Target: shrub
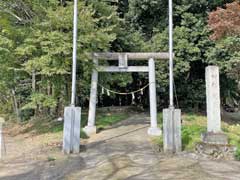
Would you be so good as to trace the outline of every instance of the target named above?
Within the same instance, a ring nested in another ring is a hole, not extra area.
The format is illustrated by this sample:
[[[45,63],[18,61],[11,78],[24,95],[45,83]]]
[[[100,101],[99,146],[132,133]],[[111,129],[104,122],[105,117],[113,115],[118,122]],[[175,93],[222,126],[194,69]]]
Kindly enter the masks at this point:
[[[235,153],[235,159],[239,161],[240,161],[240,147],[239,145]]]
[[[201,132],[202,134],[205,130],[206,132],[206,128],[198,125],[191,125],[189,126],[183,126],[182,129],[182,144],[183,150],[193,150],[195,146],[195,144],[201,141]]]

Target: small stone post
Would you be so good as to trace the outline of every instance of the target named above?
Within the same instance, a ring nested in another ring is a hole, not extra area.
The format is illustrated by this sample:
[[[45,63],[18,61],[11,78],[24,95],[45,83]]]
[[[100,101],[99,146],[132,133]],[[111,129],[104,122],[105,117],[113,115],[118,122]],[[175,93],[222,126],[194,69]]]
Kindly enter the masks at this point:
[[[216,144],[227,144],[227,139],[226,135],[223,134],[221,130],[221,112],[220,97],[219,76],[219,68],[216,66],[207,66],[206,69],[205,75],[206,81],[206,89],[207,109],[207,133],[203,134],[203,141],[207,143]]]
[[[164,109],[163,112],[163,133],[164,151],[166,153],[177,153],[182,151],[181,129],[181,111],[180,109],[176,109],[172,107],[173,108]]]
[[[80,140],[81,114],[81,108],[79,107],[75,107],[69,106],[71,107],[65,107],[64,112],[64,122],[63,141],[63,152],[67,154],[74,153],[79,153],[80,151]]]
[[[93,69],[91,83],[91,88],[89,104],[88,122],[88,125],[83,129],[85,133],[89,136],[93,134],[96,134],[95,118],[96,110],[97,96],[98,78],[98,71],[95,69]],[[93,60],[96,67],[98,64],[98,60],[96,58]]]
[[[149,89],[150,107],[151,125],[151,126],[148,130],[148,134],[154,136],[161,136],[162,132],[161,131],[157,126],[157,111],[156,94],[156,88],[155,71],[155,63],[153,58],[150,58],[149,61]]]

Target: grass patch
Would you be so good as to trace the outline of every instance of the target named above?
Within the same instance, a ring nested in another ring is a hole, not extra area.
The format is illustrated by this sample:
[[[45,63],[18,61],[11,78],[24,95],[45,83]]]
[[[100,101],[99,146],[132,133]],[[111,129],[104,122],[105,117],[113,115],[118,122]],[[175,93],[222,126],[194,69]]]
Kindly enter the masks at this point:
[[[224,133],[228,136],[229,140],[229,144],[232,145],[239,147],[240,147],[240,126],[239,124],[229,125],[228,123],[224,122],[222,124],[222,129]]]
[[[163,114],[162,113],[158,113],[157,116],[158,125],[162,130],[163,124]]]
[[[194,150],[196,144],[200,142],[201,142],[201,135],[202,133],[207,131],[207,120],[205,116],[200,115],[191,113],[187,113],[182,115],[182,146],[183,150],[187,150],[190,151]]]
[[[128,114],[124,113],[106,113],[104,114],[98,114],[96,120],[97,118],[96,123],[96,125],[98,129],[103,129],[116,123],[121,121],[122,120],[126,119],[128,116]]]
[[[206,128],[201,126],[196,125],[193,125],[189,126],[182,126],[182,146],[183,150],[194,150],[196,143],[202,142],[201,141],[201,134],[204,132],[206,132]]]
[[[235,159],[239,161],[240,161],[240,146],[238,146],[236,151],[234,155],[235,155]]]
[[[50,162],[57,160],[56,159],[56,158],[48,156],[47,161]]]
[[[207,120],[206,116],[201,115],[192,113],[186,113],[182,115],[182,142],[183,150],[187,150],[190,151],[194,150],[196,144],[200,142],[201,140],[201,135],[202,133],[207,131]],[[224,133],[228,136],[230,145],[233,145],[238,147],[238,151],[237,151],[235,156],[239,158],[240,160],[240,125],[238,124],[229,124],[222,121],[222,129]],[[160,146],[160,148],[163,147],[163,141],[162,137],[159,138],[152,140]],[[162,127],[163,118],[162,117],[162,113],[158,113],[158,121],[159,127]]]
[[[62,133],[63,129],[63,122],[59,122],[54,120],[50,117],[36,117],[27,122],[24,122],[19,129],[17,133],[16,131],[14,134],[23,133],[31,133],[36,135],[48,133]],[[96,118],[96,125],[98,129],[103,129],[116,123],[127,118],[128,114],[123,112],[121,113],[97,113]],[[81,127],[85,127],[87,124],[87,116],[88,116],[86,112],[82,112],[81,123]],[[87,136],[81,128],[81,138],[87,138]]]
[[[191,122],[197,120],[198,118],[199,117],[193,114],[187,114],[189,115],[185,115],[185,119],[183,120]]]
[[[152,141],[153,143],[158,145],[160,151],[163,151],[163,136],[159,136],[161,137],[152,137]]]
[[[201,133],[206,131],[206,119],[204,116],[193,114],[194,113],[190,113],[188,114],[183,114],[182,117],[182,144],[183,150],[193,150],[196,144],[197,143],[201,141]],[[153,139],[154,143],[157,143],[160,147],[161,150],[163,147],[163,138],[162,136],[159,138]],[[162,127],[163,121],[163,117],[162,113],[158,113],[158,121],[159,127]]]
[[[30,132],[34,134],[39,134],[52,133],[56,133],[60,131],[62,131],[63,127],[62,122],[53,121],[51,117],[37,117],[32,119],[28,122],[25,122],[24,127],[22,131],[22,133],[30,133]]]

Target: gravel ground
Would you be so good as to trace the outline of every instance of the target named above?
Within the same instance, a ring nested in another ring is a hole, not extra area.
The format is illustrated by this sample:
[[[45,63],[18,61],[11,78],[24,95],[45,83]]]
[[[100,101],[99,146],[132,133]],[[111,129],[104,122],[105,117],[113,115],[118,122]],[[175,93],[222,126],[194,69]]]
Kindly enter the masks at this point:
[[[61,153],[61,140],[62,134],[47,134],[36,136],[32,136],[28,134],[13,136],[5,136],[6,144],[7,154],[0,164],[0,180],[56,180],[60,179],[75,180],[123,180],[127,179],[140,180],[161,180],[159,179],[172,180],[178,179],[187,180],[240,180],[240,162],[232,161],[222,161],[202,160],[193,155],[186,155],[186,153],[176,156],[167,156],[157,152],[151,140],[147,134],[147,129],[149,125],[149,119],[146,114],[137,114],[128,119],[117,124],[112,127],[97,134],[86,141],[82,141],[81,153],[77,155],[66,156]]]

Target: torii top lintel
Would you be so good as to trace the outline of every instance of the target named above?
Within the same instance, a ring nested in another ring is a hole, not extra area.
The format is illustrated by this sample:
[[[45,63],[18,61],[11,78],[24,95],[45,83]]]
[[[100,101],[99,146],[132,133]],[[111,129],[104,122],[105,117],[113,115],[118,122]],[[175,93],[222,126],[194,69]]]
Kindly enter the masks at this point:
[[[145,53],[139,52],[133,52],[117,53],[108,52],[104,53],[93,53],[93,57],[100,60],[119,60],[119,57],[127,57],[128,60],[147,60],[151,58],[156,59],[154,60],[161,59],[169,59],[169,53],[167,52],[154,53],[154,52]]]

